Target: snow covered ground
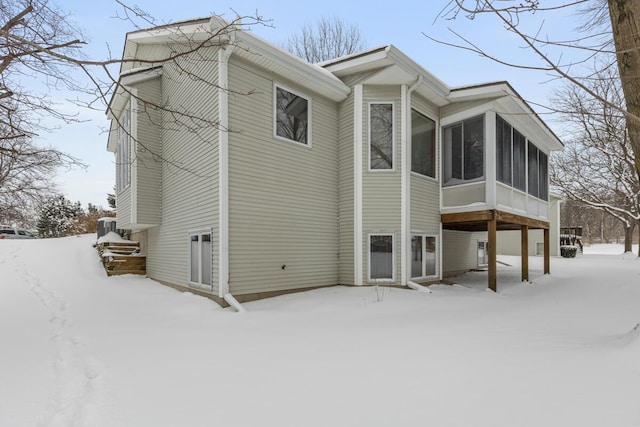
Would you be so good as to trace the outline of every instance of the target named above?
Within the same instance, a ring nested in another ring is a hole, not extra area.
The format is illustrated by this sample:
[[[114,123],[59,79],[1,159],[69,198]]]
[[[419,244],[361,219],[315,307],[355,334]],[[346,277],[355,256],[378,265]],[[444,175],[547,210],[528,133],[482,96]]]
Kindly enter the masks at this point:
[[[244,304],[249,312],[239,315],[206,299],[171,289],[140,277],[105,277],[92,244],[93,235],[53,240],[0,240],[0,426],[348,426],[640,426],[640,328],[633,329],[640,321],[640,262],[635,256],[607,248],[570,259],[552,258],[552,276],[542,275],[542,258],[530,258],[531,283],[520,283],[518,257],[501,257],[498,280],[499,293],[486,292],[486,272],[476,272],[455,278],[461,285],[433,287],[430,294],[410,290],[336,287]]]

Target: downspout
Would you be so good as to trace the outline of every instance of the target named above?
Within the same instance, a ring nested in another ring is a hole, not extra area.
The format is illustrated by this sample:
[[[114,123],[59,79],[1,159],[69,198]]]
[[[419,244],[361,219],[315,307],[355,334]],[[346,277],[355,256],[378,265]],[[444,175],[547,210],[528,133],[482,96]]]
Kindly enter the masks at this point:
[[[246,311],[229,291],[229,212],[228,208],[229,196],[229,137],[228,132],[229,126],[228,103],[229,99],[227,89],[229,88],[228,69],[229,59],[235,49],[235,28],[229,36],[229,44],[218,51],[219,66],[218,75],[218,119],[219,123],[218,132],[218,167],[219,171],[218,182],[218,210],[219,248],[218,252],[219,258],[218,271],[219,275],[218,288],[218,296],[222,298],[233,308],[238,312]]]
[[[422,81],[423,77],[419,75],[414,83],[409,87],[402,85],[401,94],[402,107],[401,150],[402,163],[401,184],[401,283],[411,287],[410,274],[409,254],[411,253],[411,231],[410,227],[411,191],[410,181],[411,175],[411,137],[409,133],[411,126],[411,94]]]

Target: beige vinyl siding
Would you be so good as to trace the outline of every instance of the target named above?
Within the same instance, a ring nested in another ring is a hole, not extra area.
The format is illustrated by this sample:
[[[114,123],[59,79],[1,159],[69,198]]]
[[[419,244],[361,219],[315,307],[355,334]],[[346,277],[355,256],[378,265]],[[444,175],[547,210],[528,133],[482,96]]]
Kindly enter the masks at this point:
[[[497,232],[497,254],[502,255],[508,255],[521,256],[521,231],[517,230],[505,230]],[[530,256],[543,255],[543,253],[537,254],[536,251],[536,244],[543,241],[543,230],[529,230],[528,237],[528,253]]]
[[[162,154],[165,160],[162,169],[162,225],[158,228],[149,229],[149,257],[147,263],[147,273],[152,278],[184,286],[189,284],[189,232],[211,230],[212,256],[212,274],[213,292],[217,294],[218,250],[218,131],[214,123],[217,119],[218,90],[215,86],[218,80],[217,48],[199,49],[197,58],[180,58],[177,64],[171,63],[164,66],[162,81],[162,98],[166,108],[162,114]],[[212,121],[206,122],[198,120],[204,118]]]
[[[394,234],[395,275],[394,282],[400,282],[401,253],[400,249],[401,211],[401,170],[402,166],[400,153],[401,119],[400,86],[365,86],[363,97],[363,161],[362,194],[363,258],[363,277],[366,283],[369,276],[368,256],[369,252],[369,234]],[[369,104],[379,102],[393,102],[394,126],[394,171],[369,171]]]
[[[411,231],[416,231],[432,233],[439,233],[440,227],[440,204],[439,199],[440,191],[439,182],[416,174],[412,174],[411,179]]]
[[[131,184],[128,187],[121,191],[117,193],[116,205],[117,217],[117,228],[122,229],[131,229],[132,220],[131,215]]]
[[[338,141],[337,104],[285,81],[275,82],[311,99],[312,136],[311,147],[274,138],[273,90],[274,82],[271,75],[232,56],[228,71],[231,90],[253,94],[231,96],[229,100],[230,127],[234,130],[229,136],[229,254],[230,292],[238,295],[262,292],[294,289],[337,284],[338,280]]]
[[[456,272],[468,271],[477,267],[477,244],[478,240],[487,240],[487,232],[467,232],[448,230],[443,230],[443,274],[445,275]]]
[[[411,174],[411,199],[410,203],[411,209],[411,231],[431,233],[438,234],[440,230],[440,184],[438,180],[440,167],[440,142],[438,128],[438,108],[421,97],[414,94],[412,97],[412,108],[436,122],[436,157],[435,161],[436,169],[436,174],[435,178],[427,177],[414,173]]]
[[[338,143],[339,189],[339,283],[345,285],[354,285],[354,279],[354,124],[354,97],[353,92],[348,98],[340,104],[339,111]]]
[[[156,158],[161,149],[161,111],[159,107],[161,100],[161,78],[156,78],[136,85],[137,99],[134,113],[137,118],[137,134],[136,151],[134,157],[134,170],[136,174],[136,209],[137,217],[133,220],[139,225],[159,225],[161,218],[161,171],[162,163]]]

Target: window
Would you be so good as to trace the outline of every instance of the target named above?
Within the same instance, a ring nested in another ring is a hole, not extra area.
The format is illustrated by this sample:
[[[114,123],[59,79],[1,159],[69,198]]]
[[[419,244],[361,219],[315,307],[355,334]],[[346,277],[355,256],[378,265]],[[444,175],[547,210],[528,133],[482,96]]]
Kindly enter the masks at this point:
[[[479,116],[448,127],[444,128],[444,185],[453,185],[480,180],[484,177],[484,116]]]
[[[130,111],[127,107],[122,113],[118,121],[118,146],[116,150],[116,178],[117,190],[120,191],[125,189],[129,186],[131,177],[131,152],[130,135],[131,131],[130,126]]]
[[[310,145],[310,100],[275,85],[275,133],[277,137],[292,141],[306,145]]]
[[[500,117],[496,115],[496,167],[497,165],[496,176],[497,180],[508,185],[512,185],[512,127]]]
[[[527,191],[527,146],[529,151],[529,162],[533,162],[536,164],[529,164],[529,168],[538,165],[537,157],[533,153],[538,149],[530,143],[528,147],[526,138],[498,115],[496,118],[496,177],[498,181],[511,186],[521,191]],[[533,176],[529,175],[529,179],[532,180],[529,184],[529,190],[536,193],[530,193],[537,196],[538,189],[534,184],[538,182],[539,172],[537,168]],[[546,177],[546,170],[544,174]]]
[[[211,238],[211,233],[192,233],[190,236],[190,282],[197,284],[208,286],[211,286],[211,269],[212,265]]]
[[[393,103],[381,103],[379,104],[370,104],[369,117],[369,140],[370,162],[370,170],[393,170],[394,145],[393,130]]]
[[[394,253],[393,249],[394,243],[393,235],[390,234],[386,235],[370,235],[369,240],[369,276],[370,280],[379,280],[392,281],[394,277]]]
[[[539,150],[538,151],[538,198],[547,201],[548,199],[548,159],[546,154]]]
[[[412,160],[412,171],[430,177],[435,177],[435,146],[435,122],[414,110],[412,110],[412,138],[411,142]]]
[[[538,153],[538,149],[533,143],[529,142],[528,147],[528,193],[535,197],[539,197],[539,182]]]
[[[529,186],[528,193],[533,196],[546,201],[548,200],[548,156],[536,147],[533,143],[529,142],[528,151],[528,184]]]
[[[412,278],[422,278],[436,276],[437,272],[437,252],[436,237],[428,235],[413,235],[411,243],[412,248],[411,269],[411,274]]]
[[[524,192],[526,189],[526,138],[515,129],[513,131],[513,187]]]

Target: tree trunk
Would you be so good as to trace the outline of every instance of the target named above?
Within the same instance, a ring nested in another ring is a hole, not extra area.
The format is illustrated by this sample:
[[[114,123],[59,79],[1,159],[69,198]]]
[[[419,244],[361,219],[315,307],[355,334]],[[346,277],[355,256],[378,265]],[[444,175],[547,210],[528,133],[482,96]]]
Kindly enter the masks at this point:
[[[627,253],[632,253],[632,247],[633,235],[634,227],[633,227],[629,224],[623,224],[625,232],[624,241],[624,252]]]
[[[640,0],[607,0],[609,8],[612,29],[618,67],[623,91],[625,98],[628,115],[627,120],[627,128],[631,145],[634,153],[636,170],[640,178],[640,77],[640,20]]]

